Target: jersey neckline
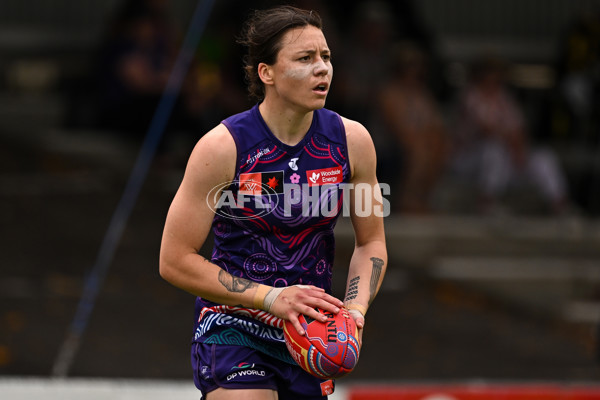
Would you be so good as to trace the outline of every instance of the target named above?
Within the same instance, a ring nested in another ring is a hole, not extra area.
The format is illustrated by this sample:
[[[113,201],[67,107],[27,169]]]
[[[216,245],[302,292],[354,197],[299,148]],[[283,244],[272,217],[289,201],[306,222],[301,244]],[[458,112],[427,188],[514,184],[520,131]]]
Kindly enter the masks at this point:
[[[266,123],[261,114],[259,108],[260,103],[255,105],[252,109],[252,111],[255,117],[260,123],[263,128],[265,133],[269,139],[273,141],[277,146],[288,153],[294,153],[300,149],[304,147],[307,142],[311,137],[313,133],[317,123],[318,115],[317,110],[313,110],[313,116],[310,127],[302,139],[295,145],[289,145],[283,142],[275,136]]]

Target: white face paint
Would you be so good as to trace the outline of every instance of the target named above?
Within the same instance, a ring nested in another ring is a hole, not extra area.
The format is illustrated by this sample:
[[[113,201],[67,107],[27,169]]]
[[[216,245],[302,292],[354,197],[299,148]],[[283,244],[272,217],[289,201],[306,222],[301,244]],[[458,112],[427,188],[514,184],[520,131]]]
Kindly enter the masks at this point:
[[[313,72],[315,68],[312,64],[308,64],[299,67],[291,68],[285,70],[284,75],[287,77],[298,80],[303,80],[309,77]]]
[[[331,77],[332,73],[332,69],[331,65],[327,65],[321,58],[313,63],[305,65],[298,67],[294,67],[290,68],[284,72],[285,76],[294,79],[302,80],[308,78],[311,74],[316,74],[320,71],[327,70],[327,75]]]

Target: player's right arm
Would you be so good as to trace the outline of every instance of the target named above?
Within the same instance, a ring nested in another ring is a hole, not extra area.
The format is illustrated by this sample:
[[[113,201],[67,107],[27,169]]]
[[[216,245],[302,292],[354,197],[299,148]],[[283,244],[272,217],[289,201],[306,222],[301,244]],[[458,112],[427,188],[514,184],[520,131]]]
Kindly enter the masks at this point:
[[[215,187],[231,181],[235,177],[236,158],[237,154],[234,139],[222,123],[205,135],[197,144],[192,152],[181,184],[173,200],[168,212],[162,236],[159,265],[160,275],[170,283],[192,294],[220,304],[264,309],[279,317],[292,322],[301,335],[302,329],[298,321],[298,314],[304,314],[315,319],[325,319],[313,307],[318,307],[334,312],[342,305],[341,301],[327,294],[321,289],[311,286],[293,286],[283,289],[277,289],[232,275],[198,254],[210,231],[214,215],[215,204],[206,201],[215,201],[219,196],[209,196],[210,191]]]

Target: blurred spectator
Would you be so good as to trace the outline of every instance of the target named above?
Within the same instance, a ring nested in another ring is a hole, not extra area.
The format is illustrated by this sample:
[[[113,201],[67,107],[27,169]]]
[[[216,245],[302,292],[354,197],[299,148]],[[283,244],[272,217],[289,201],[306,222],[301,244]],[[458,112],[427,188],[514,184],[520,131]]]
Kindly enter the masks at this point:
[[[244,75],[241,63],[243,55],[242,47],[236,46],[235,38],[238,34],[240,22],[247,14],[240,12],[243,8],[233,11],[237,4],[231,1],[228,7],[226,0],[221,0],[218,7],[213,10],[212,20],[214,24],[208,26],[201,39],[181,94],[181,108],[179,114],[173,117],[178,120],[178,127],[191,132],[194,143],[202,135],[227,116],[237,113],[249,107],[250,103],[244,84]]]
[[[501,199],[514,184],[533,185],[548,205],[551,212],[558,213],[564,212],[567,205],[567,184],[555,154],[549,149],[534,148],[530,145],[524,116],[517,101],[510,94],[504,79],[506,65],[500,60],[493,57],[484,57],[473,63],[471,81],[459,99],[458,119],[454,140],[451,164],[452,170],[461,176],[475,181],[481,195],[480,204],[482,212],[492,213],[502,209]]]
[[[176,54],[176,38],[174,30],[168,18],[167,2],[163,0],[129,0],[123,6],[112,25],[107,38],[102,48],[98,68],[99,82],[99,123],[101,127],[118,130],[136,136],[143,134],[147,129],[169,76]]]
[[[369,121],[372,117],[373,104],[372,100],[376,91],[384,80],[385,74],[385,62],[390,45],[394,38],[394,22],[390,7],[387,2],[378,0],[362,1],[356,5],[352,28],[348,33],[348,40],[339,43],[345,46],[339,49],[333,49],[333,58],[338,54],[339,59],[333,59],[334,69],[337,62],[344,67],[335,73],[335,85],[338,92],[332,100],[335,102],[339,101],[342,110],[341,113],[358,120]]]
[[[558,75],[557,86],[546,105],[549,117],[546,131],[550,139],[557,145],[561,146],[569,175],[572,197],[589,212],[596,214],[600,212],[600,171],[594,161],[600,151],[600,12],[596,11],[576,18],[570,25],[561,42],[561,50],[556,64]]]
[[[136,140],[143,138],[149,127],[165,89],[180,49],[181,34],[170,18],[169,2],[165,0],[128,0],[119,11],[100,50],[97,71],[97,101],[98,116],[95,126],[115,132],[125,138]],[[213,23],[202,36],[185,76],[179,92],[171,94],[177,96],[158,150],[158,159],[160,167],[169,167],[184,164],[187,159],[189,148],[206,132],[226,116],[247,108],[247,101],[243,83],[243,71],[241,67],[241,55],[235,43],[237,33],[236,20],[238,12],[226,6],[226,0],[222,0],[221,7],[214,11]]]
[[[559,78],[559,89],[561,96],[564,100],[571,122],[564,125],[575,140],[588,143],[597,142],[598,138],[598,113],[600,109],[600,19],[598,14],[594,13],[577,19],[570,27],[565,38],[558,68]],[[558,134],[567,134],[567,132],[554,132]]]
[[[354,2],[354,7],[349,15],[350,23],[339,24],[345,39],[332,48],[332,61],[334,68],[333,84],[335,89],[327,100],[327,108],[338,109],[341,114],[353,119],[363,121],[371,133],[378,154],[377,167],[379,182],[392,184],[397,172],[397,153],[394,147],[394,141],[386,135],[377,108],[375,100],[380,87],[385,81],[387,53],[396,36],[394,15],[388,2],[376,0]],[[340,65],[344,67],[336,70],[336,65]],[[392,187],[392,197],[395,192]]]
[[[431,194],[443,171],[446,160],[446,133],[442,114],[435,98],[426,83],[427,63],[425,54],[416,44],[405,42],[392,48],[390,57],[391,77],[381,88],[378,97],[382,118],[385,124],[386,132],[396,140],[401,153],[400,162],[397,166],[396,174],[400,179],[400,185],[394,185],[395,192],[399,191],[400,195],[394,197],[400,211],[408,213],[427,213],[430,209]]]

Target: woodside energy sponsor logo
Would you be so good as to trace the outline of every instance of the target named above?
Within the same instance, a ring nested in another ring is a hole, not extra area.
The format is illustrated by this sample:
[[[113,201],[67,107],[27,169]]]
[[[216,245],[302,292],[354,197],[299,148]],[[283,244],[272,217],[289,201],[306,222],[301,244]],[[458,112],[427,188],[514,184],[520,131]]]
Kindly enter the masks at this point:
[[[314,186],[330,184],[337,184],[342,183],[343,179],[343,174],[342,167],[333,167],[329,168],[314,170],[310,170],[306,171],[307,181],[309,186]]]

